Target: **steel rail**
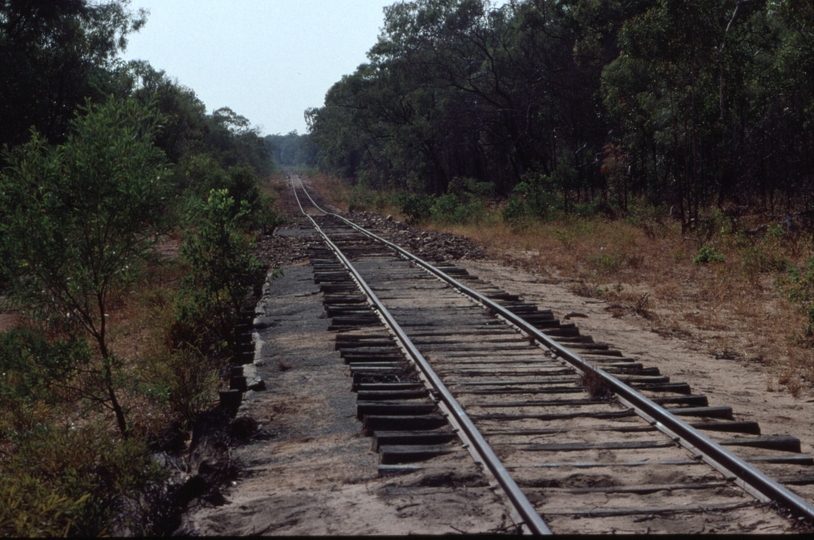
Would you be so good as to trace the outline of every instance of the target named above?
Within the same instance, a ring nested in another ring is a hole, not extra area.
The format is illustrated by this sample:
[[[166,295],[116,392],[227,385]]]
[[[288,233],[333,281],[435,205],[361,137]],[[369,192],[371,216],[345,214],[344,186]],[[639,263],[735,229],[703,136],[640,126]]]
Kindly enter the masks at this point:
[[[464,410],[431,367],[428,361],[412,342],[405,332],[379,299],[356,269],[310,215],[305,213],[294,188],[294,193],[301,211],[311,222],[326,243],[352,275],[359,286],[394,333],[406,351],[414,360],[435,391],[436,396],[445,404],[465,433],[485,464],[493,475],[512,503],[523,522],[532,534],[547,535],[553,534],[505,468]],[[324,211],[314,203],[315,207],[328,215],[334,215]],[[305,194],[314,202],[303,187]]]
[[[785,506],[798,515],[814,520],[814,507],[788,489],[710,439],[682,420],[623,382],[585,360],[575,353],[557,342],[518,316],[395,244],[370,232],[341,216],[325,211],[316,204],[303,186],[303,190],[317,209],[346,223],[361,233],[386,245],[490,310],[498,314],[549,350],[556,357],[560,357],[583,373],[590,372],[598,376],[626,404],[648,422],[728,477],[734,477],[735,483],[763,502],[775,501]]]

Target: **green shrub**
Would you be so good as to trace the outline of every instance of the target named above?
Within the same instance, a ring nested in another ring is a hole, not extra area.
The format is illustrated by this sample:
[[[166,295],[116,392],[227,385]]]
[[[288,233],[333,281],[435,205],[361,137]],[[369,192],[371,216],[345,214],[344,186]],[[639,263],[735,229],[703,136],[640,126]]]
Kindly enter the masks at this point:
[[[5,474],[0,481],[0,537],[57,537],[68,536],[75,528],[79,513],[90,495],[86,493],[75,500],[54,492],[40,480],[29,475],[22,473],[16,476]]]
[[[213,354],[219,357],[229,356],[236,352],[233,329],[238,320],[241,308],[251,287],[262,282],[266,273],[265,267],[251,254],[252,245],[248,236],[242,232],[239,223],[249,211],[248,203],[243,203],[237,215],[232,212],[234,200],[225,189],[211,190],[208,200],[202,204],[192,219],[196,226],[196,231],[186,237],[179,252],[191,271],[183,280],[177,303],[177,323],[173,331],[173,338],[177,345],[184,344],[205,355]]]
[[[707,264],[711,262],[719,262],[723,263],[725,260],[724,256],[713,248],[705,246],[702,246],[699,251],[697,255],[693,260],[693,263],[697,265],[703,264]]]
[[[149,511],[146,493],[164,477],[159,468],[149,457],[145,445],[134,437],[125,440],[112,438],[105,427],[89,424],[81,427],[40,425],[31,431],[15,434],[15,450],[0,466],[0,500],[4,503],[0,515],[0,534],[8,535],[26,531],[34,535],[47,535],[59,530],[58,535],[96,536],[110,534],[114,518],[124,522],[137,532],[145,533]],[[125,498],[139,503],[124,511]],[[8,508],[14,508],[13,515],[9,515]]]
[[[397,204],[400,209],[406,216],[406,221],[411,224],[416,224],[424,222],[430,218],[435,200],[432,196],[424,194],[415,194],[403,192],[398,195]]]
[[[442,224],[458,224],[467,222],[470,216],[470,209],[466,206],[460,203],[458,196],[453,193],[448,193],[437,198],[434,203],[430,211],[432,220],[437,223]]]
[[[198,414],[210,407],[217,398],[219,380],[217,371],[213,367],[212,362],[204,356],[196,351],[183,349],[171,353],[167,361],[167,383],[168,387],[167,400],[172,410],[182,415],[185,420],[192,421],[196,418]]]
[[[547,176],[533,175],[527,175],[524,180],[516,185],[512,193],[507,206],[503,213],[504,220],[512,222],[526,218],[532,218],[544,220],[551,218],[554,212],[562,206],[562,198],[552,190]]]
[[[808,262],[804,271],[794,267],[789,267],[787,276],[778,280],[778,285],[785,294],[789,302],[797,306],[803,313],[807,315],[808,322],[805,330],[805,336],[811,338],[814,334],[814,257]]]
[[[183,164],[181,173],[182,183],[188,189],[187,193],[200,200],[206,200],[212,190],[226,190],[233,201],[231,211],[233,216],[241,215],[238,222],[244,230],[272,229],[279,224],[280,217],[272,208],[275,197],[261,192],[258,186],[258,178],[253,168],[249,166],[234,166],[225,171],[213,156],[206,154],[189,157]],[[244,201],[248,206],[248,212],[242,212]]]
[[[348,210],[353,212],[364,211],[370,211],[376,208],[376,196],[375,192],[360,184],[357,184],[348,191]]]
[[[75,377],[91,362],[91,350],[83,337],[73,337],[66,340],[49,340],[42,331],[31,328],[16,328],[0,336],[0,410],[4,411],[0,419],[0,437],[31,429],[36,425],[48,421],[52,410],[77,398],[77,390],[82,390]]]

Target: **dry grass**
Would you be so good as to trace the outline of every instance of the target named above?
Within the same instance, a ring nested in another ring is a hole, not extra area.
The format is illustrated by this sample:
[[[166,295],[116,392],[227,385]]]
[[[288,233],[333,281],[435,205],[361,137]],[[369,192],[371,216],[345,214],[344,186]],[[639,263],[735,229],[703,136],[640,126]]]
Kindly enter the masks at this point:
[[[677,223],[658,224],[659,234],[652,234],[653,227],[635,226],[621,220],[610,221],[594,218],[534,224],[520,231],[495,220],[474,227],[458,226],[450,230],[483,244],[490,255],[539,273],[554,281],[565,283],[576,293],[608,299],[610,310],[619,315],[632,312],[651,319],[653,329],[661,334],[689,337],[706,342],[711,355],[755,359],[765,364],[778,389],[784,388],[796,397],[806,387],[814,387],[814,351],[799,337],[806,325],[806,317],[786,300],[775,281],[785,274],[786,263],[800,267],[812,256],[810,239],[806,237],[768,236],[746,241],[733,235],[718,234],[709,239],[725,257],[724,263],[694,264],[693,260],[701,244],[697,239],[683,235]],[[646,303],[638,304],[646,294]]]

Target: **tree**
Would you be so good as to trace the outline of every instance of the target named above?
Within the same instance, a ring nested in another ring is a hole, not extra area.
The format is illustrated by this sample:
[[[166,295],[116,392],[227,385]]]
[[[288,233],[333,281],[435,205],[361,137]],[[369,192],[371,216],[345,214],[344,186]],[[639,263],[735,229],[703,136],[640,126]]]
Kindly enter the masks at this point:
[[[10,164],[0,177],[0,269],[9,281],[8,294],[10,301],[26,315],[61,331],[85,331],[95,345],[97,357],[88,371],[88,380],[82,391],[86,398],[112,411],[123,437],[128,435],[127,411],[120,398],[120,361],[110,346],[110,310],[119,298],[124,286],[131,281],[150,256],[158,234],[168,225],[167,173],[163,153],[152,144],[159,121],[154,111],[133,100],[112,99],[101,105],[87,104],[71,125],[71,133],[66,143],[50,148],[41,136],[34,134],[30,142],[6,154]]]
[[[144,25],[146,14],[142,9],[136,15],[127,10],[129,0],[110,0],[106,2],[92,2],[88,0],[1,0],[0,5],[0,84],[0,146],[25,143],[32,125],[50,142],[64,142],[74,110],[88,98],[100,103],[109,93],[119,91],[115,74],[116,53],[126,46],[126,36]]]

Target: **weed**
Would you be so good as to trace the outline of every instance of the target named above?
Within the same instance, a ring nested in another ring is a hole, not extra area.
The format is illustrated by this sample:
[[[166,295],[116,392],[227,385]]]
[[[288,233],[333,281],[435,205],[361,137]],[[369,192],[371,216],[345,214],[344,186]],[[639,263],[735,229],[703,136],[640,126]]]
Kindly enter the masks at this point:
[[[778,279],[778,285],[785,294],[789,302],[797,306],[802,312],[806,314],[808,321],[805,331],[805,336],[808,338],[814,336],[814,257],[807,264],[805,272],[795,267],[789,268],[787,276]]]
[[[650,296],[649,293],[644,293],[638,300],[634,308],[636,314],[644,316],[646,313],[646,307],[649,301]]]
[[[590,260],[591,264],[597,269],[600,274],[605,275],[610,275],[615,273],[622,267],[625,258],[620,253],[602,253],[599,257],[595,257]]]
[[[609,401],[613,396],[613,392],[604,380],[599,375],[592,371],[587,371],[581,375],[581,382],[584,389],[588,392],[591,400],[602,401]]]

